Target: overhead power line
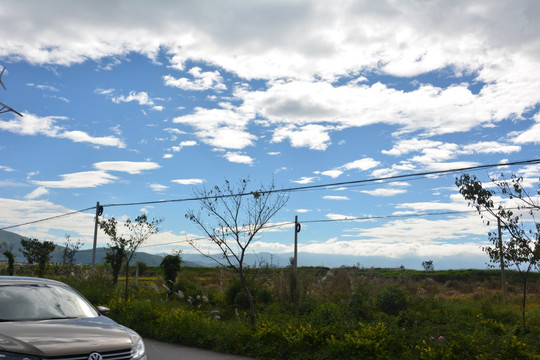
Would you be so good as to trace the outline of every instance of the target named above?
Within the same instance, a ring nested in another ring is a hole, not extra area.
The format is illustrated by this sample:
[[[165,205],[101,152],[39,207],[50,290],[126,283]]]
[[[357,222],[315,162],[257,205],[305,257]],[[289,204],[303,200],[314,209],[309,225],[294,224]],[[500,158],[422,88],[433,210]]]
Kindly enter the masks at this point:
[[[358,186],[362,184],[377,182],[385,182],[413,178],[421,178],[430,176],[441,175],[459,172],[474,171],[485,169],[511,166],[536,164],[540,163],[540,158],[520,161],[473,166],[452,169],[431,171],[367,179],[356,180],[343,182],[338,182],[314,185],[310,185],[270,190],[266,191],[268,193],[306,191],[327,188],[332,188],[342,186]],[[210,198],[224,198],[238,196],[245,196],[252,195],[253,191],[248,193],[243,193],[214,196],[161,200],[138,202],[105,204],[101,206],[106,207],[113,207],[158,204],[178,202],[198,201]],[[46,221],[79,213],[96,208],[93,206],[88,208],[68,213],[37,220],[25,223],[0,228],[0,230],[3,230]],[[325,221],[331,221],[330,219]]]
[[[79,213],[82,213],[89,210],[94,209],[95,209],[95,205],[94,207],[91,207],[84,209],[71,212],[53,216],[37,220],[24,223],[0,228],[0,230],[2,230],[28,225],[37,223],[51,220],[72,215]]]
[[[468,171],[475,171],[490,168],[534,164],[540,163],[540,159],[527,160],[505,163],[482,165],[452,169],[423,172],[375,178],[331,183],[284,188],[265,191],[265,193],[288,192],[311,190],[326,188],[331,188],[341,186],[353,186],[361,184],[394,180],[398,180],[416,177],[424,177]],[[221,198],[252,195],[254,193],[250,192],[248,193],[242,193],[217,196],[187,198],[139,202],[108,204],[102,205],[105,207],[131,206],[138,205],[146,205],[177,202],[197,201],[212,198]]]

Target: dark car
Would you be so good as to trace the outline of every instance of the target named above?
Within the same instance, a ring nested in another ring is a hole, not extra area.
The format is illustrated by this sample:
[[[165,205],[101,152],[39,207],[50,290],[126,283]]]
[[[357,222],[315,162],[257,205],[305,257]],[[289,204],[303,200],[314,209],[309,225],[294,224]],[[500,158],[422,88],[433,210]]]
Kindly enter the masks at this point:
[[[66,284],[56,281],[36,278],[0,276],[0,360],[146,360],[145,347],[142,339],[136,332],[117,323],[103,315],[109,312],[107,308],[101,307],[95,308],[81,295]]]

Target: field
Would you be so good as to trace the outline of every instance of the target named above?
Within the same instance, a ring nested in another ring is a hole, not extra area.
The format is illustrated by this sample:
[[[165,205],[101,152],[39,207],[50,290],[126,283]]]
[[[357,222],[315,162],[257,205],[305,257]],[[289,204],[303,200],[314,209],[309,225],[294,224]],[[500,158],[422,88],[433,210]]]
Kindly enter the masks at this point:
[[[158,268],[144,267],[136,280],[134,271],[129,280],[129,300],[124,301],[124,278],[120,278],[117,285],[112,285],[108,269],[99,267],[95,273],[80,267],[67,276],[51,269],[51,276],[69,283],[80,291],[93,303],[110,307],[112,318],[136,330],[145,337],[266,359],[540,359],[540,274],[531,272],[528,282],[525,323],[522,318],[522,285],[519,272],[507,272],[508,300],[502,298],[499,272],[494,270],[417,271],[411,270],[346,267],[332,269],[321,267],[303,267],[298,269],[298,300],[291,297],[291,269],[262,267],[248,271],[257,313],[257,325],[252,329],[246,316],[246,300],[232,270],[215,268],[182,268],[174,286],[166,287]],[[29,269],[18,269],[19,275]]]

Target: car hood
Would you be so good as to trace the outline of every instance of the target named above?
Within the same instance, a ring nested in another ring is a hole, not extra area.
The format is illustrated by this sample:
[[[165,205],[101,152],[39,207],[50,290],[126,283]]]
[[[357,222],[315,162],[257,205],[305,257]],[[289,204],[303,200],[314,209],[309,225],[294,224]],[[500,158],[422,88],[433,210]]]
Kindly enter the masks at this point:
[[[126,328],[116,323],[103,315],[95,318],[64,320],[55,320],[8,322],[0,323],[0,349],[6,351],[47,357],[90,353],[95,351],[99,353],[131,348],[132,340]]]

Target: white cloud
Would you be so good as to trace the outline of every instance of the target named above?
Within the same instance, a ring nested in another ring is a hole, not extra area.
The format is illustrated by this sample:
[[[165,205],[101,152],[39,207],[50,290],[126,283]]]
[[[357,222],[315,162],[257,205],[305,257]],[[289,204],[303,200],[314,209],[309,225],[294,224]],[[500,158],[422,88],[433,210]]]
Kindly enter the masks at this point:
[[[90,188],[100,186],[111,183],[118,178],[103,171],[88,171],[61,175],[62,180],[52,181],[33,181],[33,183],[46,188]]]
[[[175,118],[173,122],[193,126],[196,130],[195,135],[205,143],[215,147],[227,149],[235,149],[239,150],[252,145],[257,138],[256,136],[246,131],[249,120],[249,116],[237,111],[234,111],[227,108],[217,109],[205,109],[197,108],[195,113]]]
[[[532,125],[529,129],[521,132],[514,132],[509,135],[514,143],[519,144],[530,144],[528,143],[536,144],[540,143],[540,115],[538,112],[534,117],[536,123]]]
[[[193,76],[194,80],[190,80],[187,78],[179,78],[177,79],[169,75],[164,76],[165,85],[179,88],[185,90],[193,90],[200,91],[212,89],[217,90],[226,90],[227,88],[223,82],[223,78],[218,71],[211,71],[203,72],[200,67],[193,67],[188,72]]]
[[[344,215],[341,214],[329,213],[325,216],[331,220],[345,220],[352,217]]]
[[[296,209],[296,212],[299,213],[307,213],[311,211],[312,210],[306,209]]]
[[[154,162],[143,162],[121,161],[107,161],[103,162],[98,162],[93,165],[96,169],[104,171],[113,171],[126,172],[130,174],[139,174],[143,171],[157,169],[161,167],[160,165]]]
[[[42,135],[53,138],[63,138],[78,142],[89,143],[94,145],[109,146],[121,148],[125,147],[123,141],[113,136],[99,137],[93,137],[82,131],[71,131],[62,126],[57,125],[58,120],[68,120],[64,117],[54,116],[40,117],[26,112],[23,117],[15,117],[9,121],[0,121],[0,129],[21,135]]]
[[[343,174],[343,171],[339,170],[328,170],[326,171],[320,172],[321,175],[328,176],[332,178],[336,178]]]
[[[25,200],[26,199],[32,200],[48,194],[49,192],[47,188],[41,186],[37,188],[30,193],[25,196]]]
[[[378,189],[372,190],[363,190],[359,192],[367,194],[374,196],[381,196],[385,197],[394,196],[394,195],[406,193],[407,191],[403,189],[402,189],[381,188]]]
[[[168,188],[169,187],[161,184],[154,183],[149,185],[152,190],[157,192],[161,192],[167,190]]]
[[[170,180],[173,182],[182,185],[196,185],[204,183],[206,181],[203,179],[192,178],[190,179],[180,179]]]
[[[313,150],[325,150],[330,144],[330,137],[328,134],[328,129],[323,126],[310,124],[300,127],[287,126],[278,128],[275,130],[272,138],[272,142],[281,142],[286,139],[288,139],[293,147],[307,147]]]
[[[62,234],[68,233],[85,243],[91,243],[93,240],[93,226],[88,226],[94,223],[95,213],[75,213],[67,217],[63,217],[53,218],[55,216],[74,212],[74,210],[54,203],[46,200],[37,200],[33,199],[23,200],[0,198],[0,218],[4,224],[18,224],[31,222],[47,218],[52,218],[45,222],[41,222],[16,229],[16,232],[22,235],[34,237],[41,240],[58,241],[56,235],[52,235],[47,231],[50,229],[62,229]],[[105,234],[100,231],[99,237],[105,238]]]
[[[172,149],[173,151],[177,152],[181,150],[182,148],[187,147],[191,147],[196,146],[198,145],[196,141],[190,140],[186,141],[182,141],[178,146],[173,146]]]
[[[128,95],[112,96],[111,99],[113,102],[118,104],[124,102],[136,102],[142,105],[148,106],[157,111],[162,111],[164,106],[155,105],[155,99],[150,98],[147,92],[141,91],[142,92],[130,91]]]
[[[230,162],[237,163],[250,165],[253,163],[254,159],[247,155],[237,152],[225,152],[224,157]]]
[[[302,177],[301,179],[297,180],[292,180],[293,183],[302,184],[308,184],[313,182],[317,180],[317,178],[315,177]]]
[[[348,200],[350,199],[346,196],[336,196],[326,195],[328,196],[324,196],[321,198],[328,200]]]
[[[373,168],[379,165],[381,163],[371,158],[364,158],[362,159],[356,160],[352,162],[347,163],[340,167],[341,169],[348,170],[356,169],[357,170],[368,170]]]
[[[11,172],[15,171],[15,170],[11,168],[6,166],[1,166],[0,164],[0,170],[3,171],[7,172]]]

